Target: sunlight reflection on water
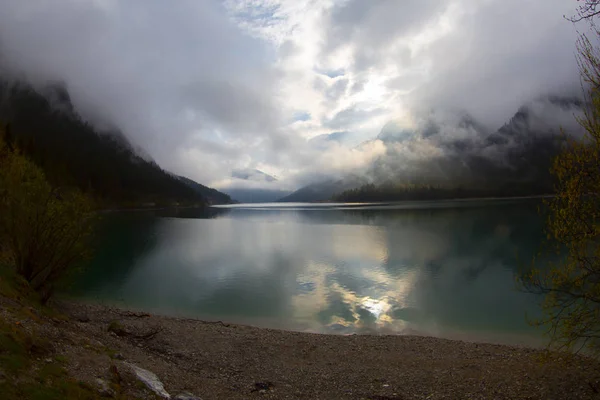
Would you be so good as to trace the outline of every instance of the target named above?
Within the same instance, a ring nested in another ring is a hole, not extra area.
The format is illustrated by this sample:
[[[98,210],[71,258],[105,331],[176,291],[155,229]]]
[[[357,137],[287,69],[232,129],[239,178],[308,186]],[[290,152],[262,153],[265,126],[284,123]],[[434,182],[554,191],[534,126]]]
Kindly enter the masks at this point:
[[[403,206],[396,209],[390,206],[352,208],[293,205],[284,209],[262,206],[247,208],[237,206],[206,217],[202,213],[195,215],[188,210],[183,218],[148,215],[121,215],[107,221],[95,260],[78,285],[78,291],[98,300],[170,314],[179,314],[280,328],[329,333],[418,333],[448,337],[460,335],[483,339],[531,336],[532,332],[525,322],[525,312],[537,313],[537,304],[531,295],[517,292],[514,287],[514,276],[518,268],[516,255],[527,258],[538,250],[542,236],[541,218],[536,214],[536,204],[523,203],[454,205],[447,202],[443,207]]]

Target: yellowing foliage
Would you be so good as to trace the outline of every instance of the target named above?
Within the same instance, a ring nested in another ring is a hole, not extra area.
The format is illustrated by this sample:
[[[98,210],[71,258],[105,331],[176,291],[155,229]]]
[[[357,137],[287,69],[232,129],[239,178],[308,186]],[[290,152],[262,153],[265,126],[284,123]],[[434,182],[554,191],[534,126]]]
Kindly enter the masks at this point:
[[[600,81],[600,61],[597,50],[586,37],[582,36],[579,42],[579,63],[586,92],[588,109],[579,122],[586,132],[584,140],[571,141],[563,153],[555,159],[552,171],[557,180],[556,196],[546,202],[550,213],[547,226],[549,236],[566,255],[561,261],[545,271],[535,269],[519,279],[526,289],[545,295],[543,303],[544,317],[534,323],[548,327],[552,347],[579,351],[585,347],[596,355],[600,354]]]
[[[39,292],[43,301],[47,301],[52,294],[56,283],[86,259],[89,253],[89,241],[91,233],[92,203],[87,197],[77,190],[54,188],[47,181],[42,170],[15,149],[11,149],[0,139],[0,244],[2,251],[3,262],[13,266],[18,274],[24,277],[33,289]]]

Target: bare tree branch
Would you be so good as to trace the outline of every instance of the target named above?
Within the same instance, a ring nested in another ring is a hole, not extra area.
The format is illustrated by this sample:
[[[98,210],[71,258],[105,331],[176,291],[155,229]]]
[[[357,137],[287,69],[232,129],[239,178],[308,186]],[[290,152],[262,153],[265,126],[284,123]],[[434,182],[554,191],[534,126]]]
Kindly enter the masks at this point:
[[[570,17],[564,17],[568,20],[575,23],[584,20],[592,21],[594,18],[600,14],[600,7],[598,7],[600,0],[577,0],[580,4],[577,8],[576,14]]]

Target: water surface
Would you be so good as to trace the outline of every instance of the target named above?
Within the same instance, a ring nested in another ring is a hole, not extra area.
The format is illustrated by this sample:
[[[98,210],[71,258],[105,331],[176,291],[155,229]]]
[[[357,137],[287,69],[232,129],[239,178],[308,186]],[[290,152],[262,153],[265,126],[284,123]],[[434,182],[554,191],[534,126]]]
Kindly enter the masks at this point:
[[[108,215],[104,220],[94,260],[74,289],[75,294],[96,300],[155,312],[245,323],[259,326],[328,333],[414,333],[512,343],[532,343],[539,340],[539,333],[526,325],[525,314],[536,315],[538,298],[515,290],[515,275],[522,264],[527,264],[542,245],[543,220],[537,213],[538,200],[411,202],[385,205],[303,204],[274,204],[240,205],[204,210],[182,210]]]

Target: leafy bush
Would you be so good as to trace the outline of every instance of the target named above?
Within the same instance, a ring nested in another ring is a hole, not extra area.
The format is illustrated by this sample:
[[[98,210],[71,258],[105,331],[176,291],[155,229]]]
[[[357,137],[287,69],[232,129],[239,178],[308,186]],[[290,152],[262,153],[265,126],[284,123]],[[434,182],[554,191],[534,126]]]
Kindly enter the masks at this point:
[[[92,231],[93,208],[91,200],[78,190],[71,189],[53,188],[46,179],[43,171],[31,161],[19,153],[18,149],[9,148],[4,140],[0,140],[0,254],[6,263],[15,267],[17,273],[27,280],[32,288],[40,294],[41,300],[45,303],[52,295],[56,284],[70,272],[83,263],[89,255],[89,243]]]
[[[566,255],[561,261],[547,270],[534,269],[520,278],[520,283],[529,291],[545,295],[543,305],[544,317],[534,324],[547,326],[553,347],[579,350],[585,347],[596,355],[600,355],[600,51],[585,35],[579,41],[579,63],[586,92],[588,109],[578,123],[588,132],[583,141],[573,141],[555,160],[552,172],[556,178],[556,196],[546,202],[550,213],[547,228],[549,236]],[[596,36],[600,38],[600,31],[595,31]]]

